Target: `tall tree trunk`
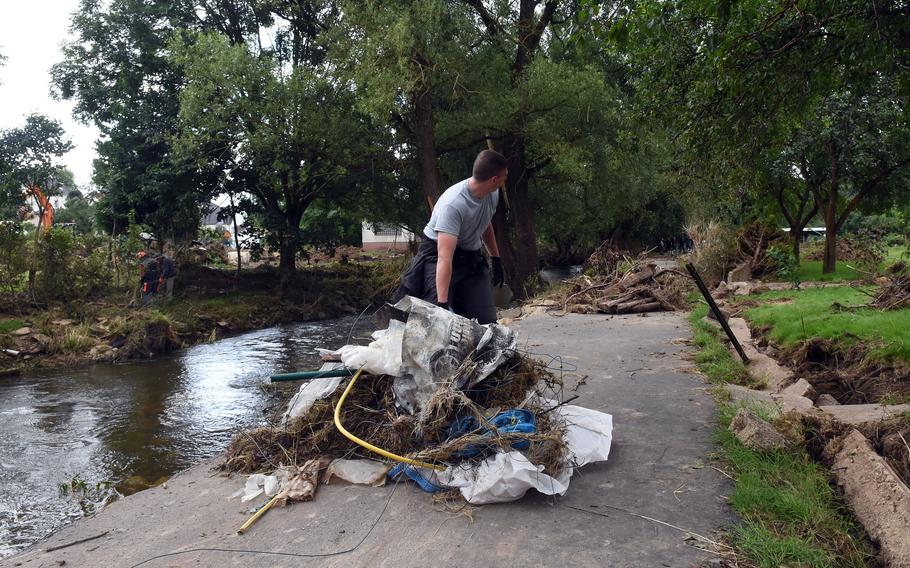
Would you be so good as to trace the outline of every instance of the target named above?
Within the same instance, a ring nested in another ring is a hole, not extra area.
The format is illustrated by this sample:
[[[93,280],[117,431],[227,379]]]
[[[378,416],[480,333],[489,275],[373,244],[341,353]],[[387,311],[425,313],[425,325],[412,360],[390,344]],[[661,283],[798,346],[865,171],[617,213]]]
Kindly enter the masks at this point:
[[[417,162],[420,184],[425,196],[434,204],[441,194],[437,162],[432,103],[432,97],[429,87],[425,87],[413,97],[415,122],[414,129],[417,157]]]
[[[839,166],[837,155],[837,148],[836,143],[832,141],[830,144],[831,166],[831,177],[829,190],[827,194],[827,201],[824,205],[825,226],[826,228],[825,245],[822,274],[831,274],[835,272],[836,268],[836,239],[838,227],[837,218],[837,206]]]
[[[290,227],[285,234],[280,235],[279,250],[280,257],[278,267],[280,278],[280,289],[282,297],[289,297],[296,279],[296,256],[299,246],[299,227]]]
[[[242,266],[241,263],[241,255],[236,210],[232,191],[229,196],[234,233],[235,244],[237,260],[237,278],[239,281]]]
[[[803,231],[803,227],[791,227],[791,236],[793,240],[792,247],[793,252],[794,260],[797,266],[799,266],[801,257],[801,252],[800,250]]]
[[[500,194],[500,203],[493,221],[501,256],[510,287],[517,298],[524,299],[533,294],[538,278],[538,254],[533,209],[530,203],[526,156],[523,137],[515,137],[509,141],[504,151],[509,160],[509,171],[507,183],[508,200],[510,207],[507,212],[505,205],[506,197]]]
[[[822,274],[828,274],[834,273],[836,269],[836,235],[837,231],[836,216],[836,204],[835,195],[833,191],[829,198],[829,202],[825,210],[825,222],[826,232]]]

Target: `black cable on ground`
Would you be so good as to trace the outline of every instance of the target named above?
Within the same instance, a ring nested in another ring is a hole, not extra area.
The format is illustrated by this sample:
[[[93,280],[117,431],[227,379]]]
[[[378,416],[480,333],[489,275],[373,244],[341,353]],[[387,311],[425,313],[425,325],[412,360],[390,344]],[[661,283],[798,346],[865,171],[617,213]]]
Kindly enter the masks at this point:
[[[388,498],[380,513],[369,529],[360,541],[352,547],[344,550],[327,553],[310,554],[244,549],[231,549],[208,547],[203,547],[190,549],[157,555],[146,559],[130,567],[135,568],[160,559],[198,552],[219,552],[249,554],[259,554],[275,556],[281,556],[301,558],[317,558],[338,556],[353,552],[361,546],[370,535],[381,520],[385,513],[397,489],[399,481],[396,481]]]

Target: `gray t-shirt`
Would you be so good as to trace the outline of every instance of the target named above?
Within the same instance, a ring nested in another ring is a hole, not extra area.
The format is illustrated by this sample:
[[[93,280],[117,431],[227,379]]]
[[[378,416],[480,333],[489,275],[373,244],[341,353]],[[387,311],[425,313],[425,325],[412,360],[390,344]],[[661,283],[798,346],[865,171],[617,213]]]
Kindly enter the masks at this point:
[[[437,240],[437,233],[442,232],[458,236],[458,247],[467,250],[479,250],[482,245],[482,237],[484,232],[490,224],[498,203],[499,191],[497,190],[480,199],[475,198],[470,192],[467,179],[452,185],[442,194],[435,205],[430,219],[424,230],[424,234],[430,239]]]

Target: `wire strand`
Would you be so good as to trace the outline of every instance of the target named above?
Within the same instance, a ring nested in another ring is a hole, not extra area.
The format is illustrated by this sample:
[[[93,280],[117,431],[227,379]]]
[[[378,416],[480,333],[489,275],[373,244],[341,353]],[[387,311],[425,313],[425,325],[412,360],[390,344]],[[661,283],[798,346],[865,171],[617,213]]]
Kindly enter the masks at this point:
[[[248,549],[231,549],[211,547],[202,547],[172,552],[153,556],[131,566],[130,568],[137,568],[150,562],[157,560],[191,553],[202,552],[219,552],[249,554],[258,554],[302,558],[320,558],[337,556],[347,554],[353,552],[359,548],[371,534],[383,517],[390,503],[396,492],[400,479],[394,485],[386,502],[379,514],[366,533],[357,544],[350,548],[343,550],[328,553],[308,554],[285,552]]]

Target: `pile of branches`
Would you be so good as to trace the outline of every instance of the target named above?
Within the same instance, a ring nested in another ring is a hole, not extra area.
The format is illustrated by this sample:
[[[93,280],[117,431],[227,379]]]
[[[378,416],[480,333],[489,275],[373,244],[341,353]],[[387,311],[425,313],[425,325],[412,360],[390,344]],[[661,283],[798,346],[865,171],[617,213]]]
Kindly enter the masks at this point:
[[[517,441],[529,441],[528,457],[531,462],[543,466],[547,474],[556,475],[566,466],[565,424],[550,418],[549,408],[542,408],[539,400],[560,398],[563,383],[539,361],[516,354],[489,377],[470,390],[462,391],[451,384],[442,386],[419,416],[410,415],[396,408],[392,391],[393,377],[363,375],[349,394],[342,409],[341,422],[355,436],[398,455],[438,463],[480,461],[496,449],[507,449]],[[377,459],[376,455],[350,441],[339,432],[334,423],[334,409],[347,385],[344,381],[331,396],[317,401],[304,416],[289,421],[286,425],[267,426],[238,434],[229,445],[220,467],[223,471],[249,473],[275,470],[281,465],[301,465],[319,456]],[[454,438],[448,436],[448,427],[458,418],[470,415],[486,426],[493,414],[512,408],[523,408],[532,412],[537,420],[537,432],[533,434],[506,434],[497,432],[491,425],[492,433],[473,432]],[[465,447],[483,445],[485,451],[468,459],[457,457]]]
[[[587,276],[580,276],[571,281],[573,285],[572,292],[568,294],[563,302],[563,311],[577,313],[594,313],[627,314],[660,311],[674,311],[686,307],[686,293],[692,284],[688,277],[674,270],[662,270],[652,263],[645,264],[638,262],[622,274],[616,273],[598,282]]]
[[[849,261],[861,267],[873,269],[881,264],[885,257],[885,248],[883,239],[878,238],[872,233],[859,235],[839,237],[837,241],[837,260]],[[819,261],[824,259],[824,241],[820,241],[815,246],[803,248],[807,249],[803,255],[803,260]]]
[[[737,242],[738,250],[734,264],[748,263],[751,270],[751,278],[761,279],[767,275],[775,273],[778,268],[774,260],[769,254],[770,247],[783,241],[785,237],[784,233],[775,225],[759,222],[753,222],[741,228],[737,235]]]
[[[599,276],[607,276],[614,275],[617,271],[622,263],[629,261],[629,255],[624,251],[614,244],[612,240],[607,240],[602,243],[586,260],[583,265],[584,273]]]
[[[885,310],[893,310],[897,309],[910,308],[910,275],[906,274],[898,274],[890,278],[887,284],[883,285],[873,297],[870,306]]]

